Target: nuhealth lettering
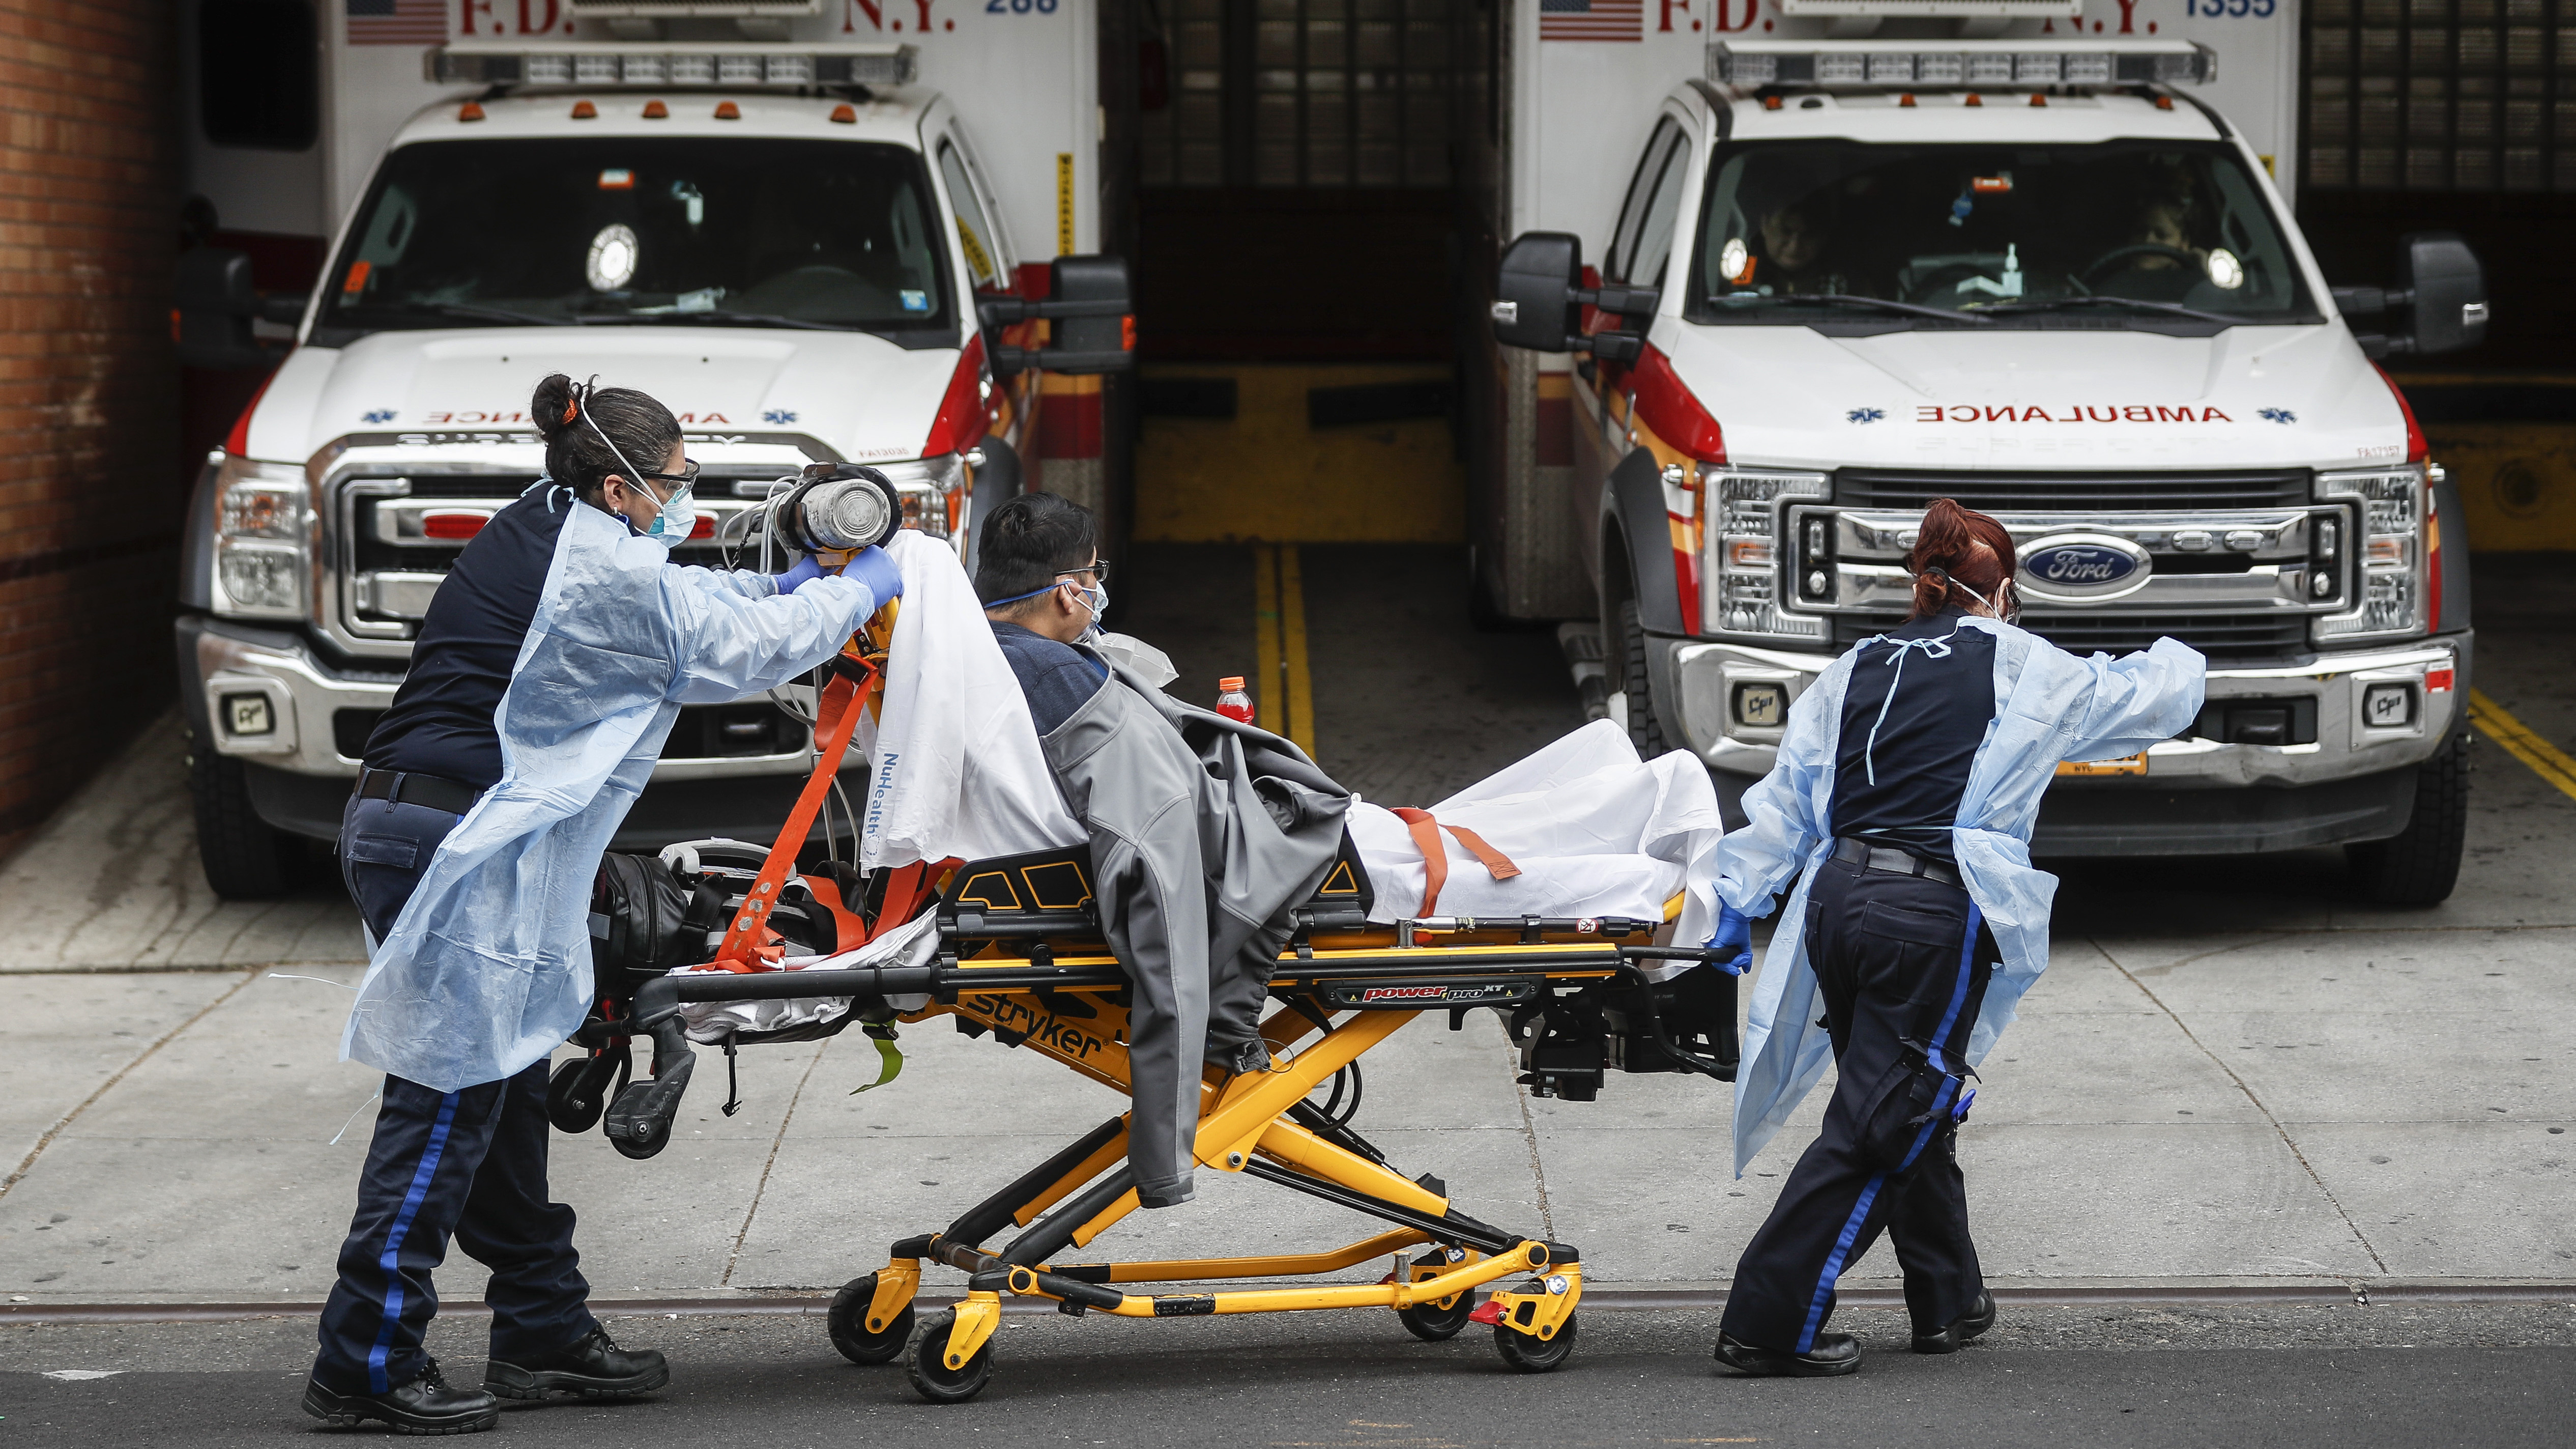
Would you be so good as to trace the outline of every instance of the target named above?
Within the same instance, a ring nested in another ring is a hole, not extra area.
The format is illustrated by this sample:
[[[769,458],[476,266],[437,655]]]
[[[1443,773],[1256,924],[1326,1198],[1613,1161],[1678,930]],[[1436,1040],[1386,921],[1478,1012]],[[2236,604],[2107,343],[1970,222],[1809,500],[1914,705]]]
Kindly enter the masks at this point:
[[[2215,407],[2132,404],[2126,405],[2068,405],[2053,410],[2038,406],[2002,405],[1918,405],[1915,420],[1919,423],[2047,423],[2068,424],[2101,423],[2232,423],[2233,418]]]

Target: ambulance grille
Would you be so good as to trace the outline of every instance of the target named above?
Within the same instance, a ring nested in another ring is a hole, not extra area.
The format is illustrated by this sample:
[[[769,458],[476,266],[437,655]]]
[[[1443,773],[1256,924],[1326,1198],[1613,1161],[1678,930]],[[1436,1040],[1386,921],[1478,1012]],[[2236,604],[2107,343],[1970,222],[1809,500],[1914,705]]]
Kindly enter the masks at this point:
[[[2308,654],[2304,616],[2285,612],[2181,614],[2135,614],[2025,610],[2020,625],[2079,657],[2098,651],[2117,656],[2146,649],[2160,636],[2170,636],[2216,661],[2275,660]],[[1900,615],[1836,615],[1833,624],[1837,652],[1903,622]]]
[[[2074,514],[2117,510],[2244,509],[2303,505],[2313,497],[2310,470],[2178,473],[2156,472],[1972,473],[1928,470],[1886,470],[1847,468],[1836,473],[1834,504],[1852,508],[1921,508],[1936,498],[1950,497],[1966,507],[1983,511],[2064,511]]]

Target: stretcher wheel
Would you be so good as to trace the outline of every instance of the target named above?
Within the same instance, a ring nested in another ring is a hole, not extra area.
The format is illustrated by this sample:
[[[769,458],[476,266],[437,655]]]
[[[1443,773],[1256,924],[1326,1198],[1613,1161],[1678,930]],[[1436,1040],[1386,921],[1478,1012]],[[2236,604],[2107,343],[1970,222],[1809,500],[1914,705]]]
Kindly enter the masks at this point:
[[[611,1135],[609,1139],[617,1151],[630,1159],[643,1160],[656,1155],[667,1145],[673,1125],[668,1119],[647,1125],[646,1134],[641,1140],[630,1140],[625,1137]]]
[[[1466,1326],[1476,1305],[1473,1292],[1462,1291],[1454,1296],[1447,1307],[1426,1303],[1396,1310],[1398,1318],[1409,1333],[1424,1342],[1441,1342],[1453,1338]]]
[[[853,1364],[872,1365],[887,1363],[902,1355],[914,1330],[916,1314],[909,1304],[882,1332],[870,1333],[866,1320],[878,1286],[878,1274],[870,1273],[848,1283],[836,1295],[826,1316],[829,1335],[834,1348]]]
[[[1551,1372],[1560,1367],[1571,1356],[1577,1331],[1577,1317],[1569,1313],[1552,1339],[1544,1340],[1520,1332],[1504,1324],[1496,1324],[1495,1331],[1496,1348],[1506,1364],[1516,1371],[1527,1373]]]
[[[986,1388],[992,1370],[992,1344],[988,1340],[960,1370],[949,1370],[943,1358],[957,1318],[953,1309],[944,1309],[918,1322],[904,1353],[907,1376],[914,1390],[931,1403],[958,1403],[972,1399]]]

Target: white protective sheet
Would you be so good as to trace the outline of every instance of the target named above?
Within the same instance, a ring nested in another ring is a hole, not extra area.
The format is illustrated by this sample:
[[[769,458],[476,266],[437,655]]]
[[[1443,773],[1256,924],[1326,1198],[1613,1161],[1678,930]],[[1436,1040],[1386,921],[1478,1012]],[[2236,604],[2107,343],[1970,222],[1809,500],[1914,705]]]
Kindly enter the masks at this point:
[[[1025,697],[995,641],[969,580],[951,547],[907,529],[885,546],[903,574],[905,589],[888,655],[888,674],[880,719],[859,724],[852,747],[868,757],[871,776],[860,836],[859,865],[864,870],[952,858],[969,861],[1087,842],[1087,832],[1069,813],[1042,753]]]
[[[1713,931],[1715,858],[1724,827],[1706,767],[1682,751],[1643,762],[1618,724],[1596,720],[1448,799],[1428,807],[1437,823],[1467,827],[1512,861],[1523,873],[1499,882],[1445,829],[1448,874],[1436,906],[1440,916],[1621,916],[1657,920],[1671,895],[1687,892],[1672,941],[1696,946]],[[1348,828],[1370,874],[1376,900],[1370,919],[1384,924],[1418,913],[1425,882],[1424,861],[1403,819],[1362,801],[1352,808]],[[1689,963],[1661,963],[1657,976],[1674,974]]]

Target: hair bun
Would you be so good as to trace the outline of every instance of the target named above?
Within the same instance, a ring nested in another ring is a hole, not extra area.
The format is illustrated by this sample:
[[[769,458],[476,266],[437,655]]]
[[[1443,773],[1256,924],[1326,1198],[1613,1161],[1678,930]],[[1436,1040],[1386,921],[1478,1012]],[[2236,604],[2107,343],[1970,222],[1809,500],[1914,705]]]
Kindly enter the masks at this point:
[[[531,399],[529,414],[534,426],[543,438],[551,442],[564,434],[578,418],[575,384],[566,374],[549,374],[537,384]]]

